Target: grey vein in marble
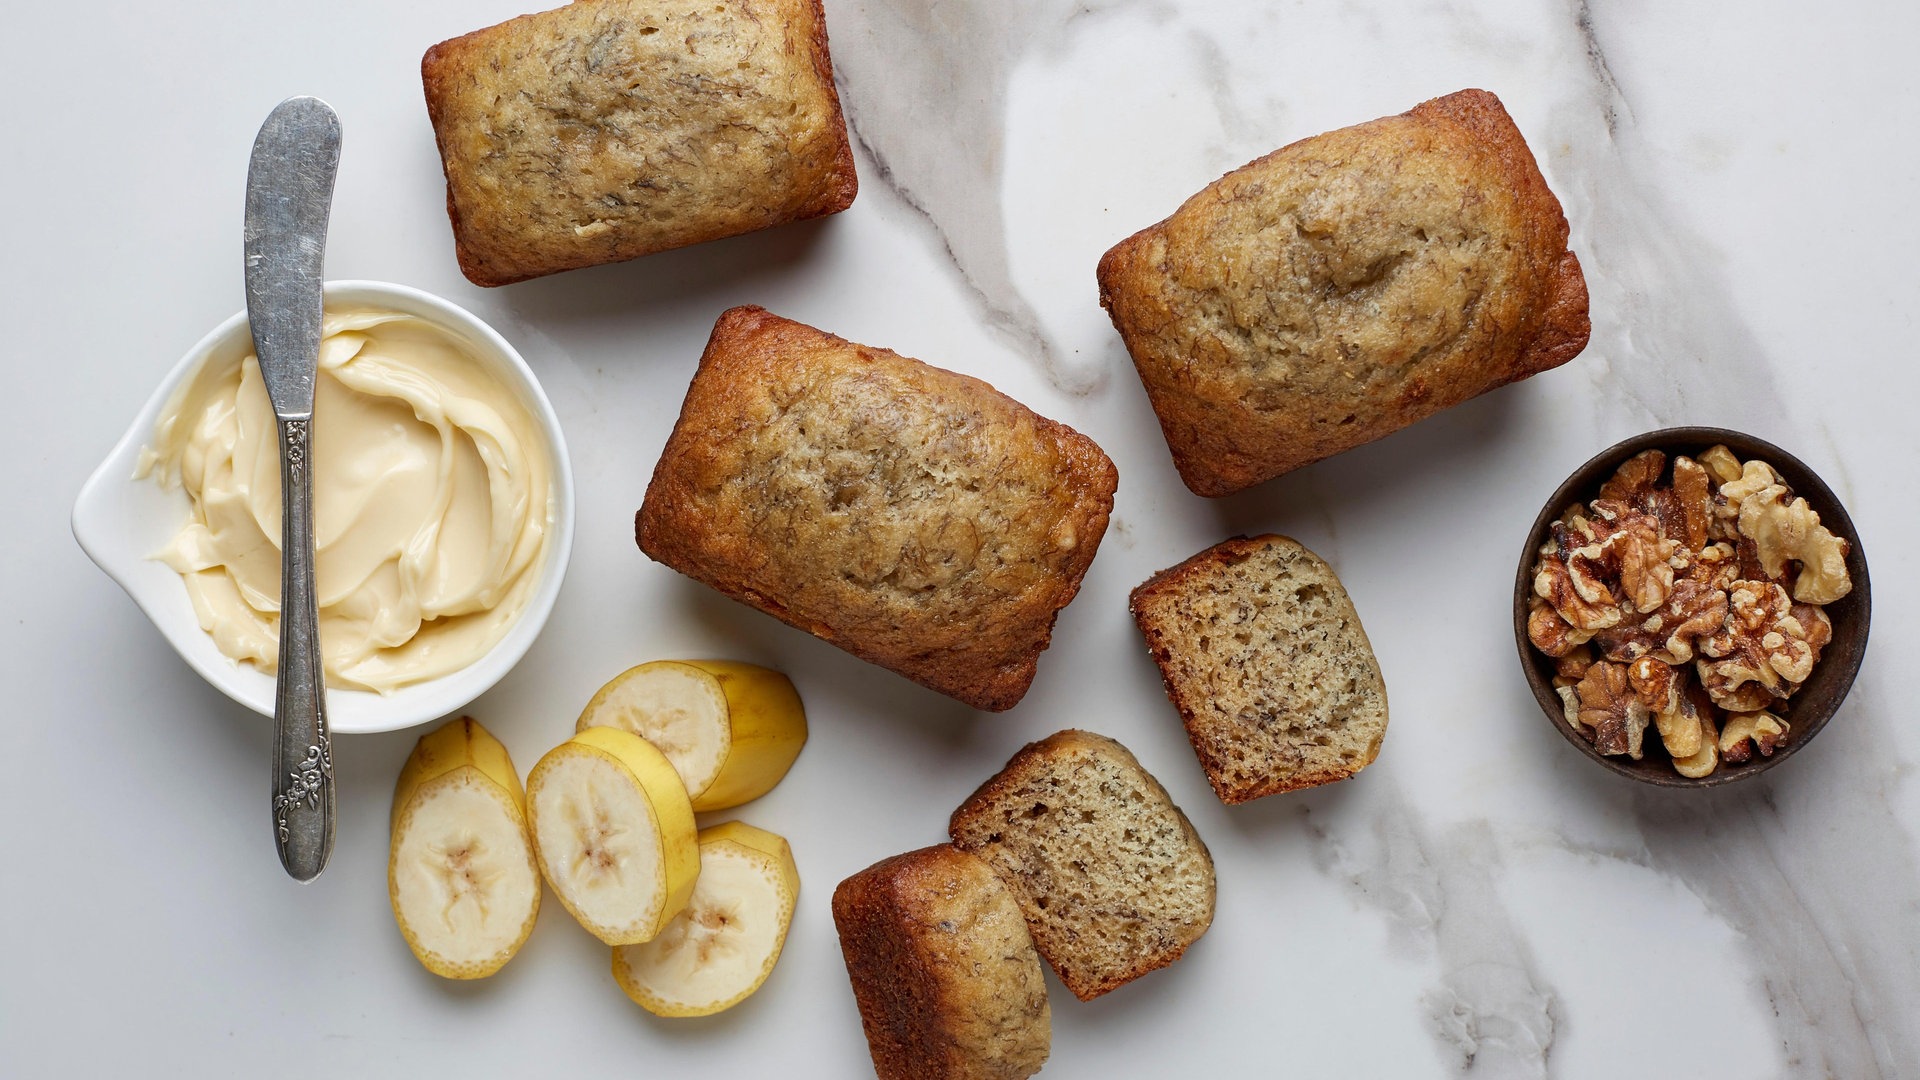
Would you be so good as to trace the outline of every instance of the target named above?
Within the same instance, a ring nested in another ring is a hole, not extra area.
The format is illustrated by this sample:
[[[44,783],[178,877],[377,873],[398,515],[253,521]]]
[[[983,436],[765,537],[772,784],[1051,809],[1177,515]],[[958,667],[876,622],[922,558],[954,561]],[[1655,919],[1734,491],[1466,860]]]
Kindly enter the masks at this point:
[[[1589,67],[1600,88],[1603,108],[1609,133],[1618,129],[1619,107],[1624,100],[1593,27],[1593,17],[1589,0],[1574,0],[1573,7],[1574,20],[1584,45]]]
[[[1915,915],[1909,900],[1920,888],[1908,846],[1885,828],[1849,835],[1845,854],[1819,836],[1834,817],[1866,825],[1889,812],[1885,799],[1836,791],[1809,800],[1838,805],[1820,814],[1811,805],[1784,812],[1765,777],[1750,792],[1738,790],[1701,807],[1648,793],[1635,798],[1634,813],[1645,836],[1652,867],[1680,879],[1719,917],[1744,935],[1774,1014],[1790,1074],[1841,1077],[1896,1077],[1920,1060],[1912,1040],[1913,972],[1919,961],[1912,930],[1890,940],[1863,927],[1913,926]],[[1862,855],[1878,863],[1870,877],[1861,875]]]
[[[1451,827],[1437,842],[1415,816],[1403,795],[1381,776],[1345,796],[1362,800],[1363,810],[1345,814],[1350,821],[1366,820],[1368,828],[1336,833],[1304,811],[1317,867],[1348,884],[1355,897],[1390,916],[1396,941],[1414,954],[1431,954],[1439,966],[1439,982],[1424,998],[1430,1032],[1456,1072],[1496,1078],[1545,1077],[1559,1016],[1556,993],[1538,970],[1523,936],[1494,887],[1499,858],[1491,827],[1482,821]]]
[[[1014,6],[944,3],[939,0],[853,0],[853,16],[833,24],[856,29],[834,34],[832,46],[848,126],[879,172],[876,178],[924,217],[940,239],[959,274],[995,326],[1037,357],[1050,382],[1063,392],[1084,396],[1098,391],[1108,379],[1109,368],[1097,360],[1074,364],[1045,332],[1036,311],[1012,280],[1002,195],[1006,94],[1011,74],[1025,52],[1080,17],[1124,5],[1126,0],[1085,3],[1056,0]]]
[[[1608,63],[1603,45],[1604,15],[1596,15],[1588,0],[1573,0],[1567,22],[1570,47],[1586,57],[1587,80],[1553,110],[1551,138],[1535,142],[1569,149],[1552,161],[1552,177],[1566,207],[1588,282],[1593,316],[1593,336],[1577,367],[1593,383],[1596,426],[1609,430],[1610,408],[1623,398],[1633,405],[1636,425],[1706,423],[1763,431],[1773,428],[1786,412],[1763,347],[1737,315],[1722,279],[1705,257],[1712,247],[1676,221],[1638,170],[1632,110]]]

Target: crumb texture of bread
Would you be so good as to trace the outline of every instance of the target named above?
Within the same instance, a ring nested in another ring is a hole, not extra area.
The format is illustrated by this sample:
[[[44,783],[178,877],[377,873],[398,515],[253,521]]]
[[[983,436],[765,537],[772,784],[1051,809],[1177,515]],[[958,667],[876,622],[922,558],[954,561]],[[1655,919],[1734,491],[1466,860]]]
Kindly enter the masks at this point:
[[[1087,1001],[1178,959],[1212,924],[1216,892],[1214,867],[1206,846],[1163,788],[1121,744],[1105,736],[1069,729],[1026,746],[952,814],[949,833],[955,845],[986,860],[1013,888],[1039,951],[1075,996]]]
[[[1050,1013],[1042,969],[1020,909],[1006,885],[983,861],[946,844],[888,858],[842,882],[832,897],[833,917],[879,1080],[1021,1080],[1040,1070],[1050,1051]]]
[[[581,0],[564,7],[518,18],[433,46],[421,62],[426,98],[448,185],[448,205],[462,271],[478,285],[499,285],[560,271],[606,263],[840,211],[852,203],[857,187],[851,148],[834,85],[820,0]]]
[[[1098,264],[1100,295],[1139,372],[1184,482],[1202,496],[1222,496],[1375,439],[1488,390],[1565,363],[1583,350],[1589,334],[1586,288],[1577,258],[1567,249],[1568,225],[1520,133],[1494,94],[1471,89],[1424,103],[1409,112],[1301,140],[1228,174],[1189,199],[1173,215],[1114,246]]]
[[[1389,714],[1383,677],[1351,599],[1330,566],[1290,537],[1268,536],[1226,540],[1135,588],[1130,606],[1215,793],[1228,804],[1348,778],[1377,758]]]
[[[1027,692],[1059,611],[1073,598],[1106,528],[1118,474],[1093,440],[1037,414],[978,380],[843,339],[749,306],[720,316],[636,519],[637,542],[650,557],[872,662],[982,710],[1007,710]]]

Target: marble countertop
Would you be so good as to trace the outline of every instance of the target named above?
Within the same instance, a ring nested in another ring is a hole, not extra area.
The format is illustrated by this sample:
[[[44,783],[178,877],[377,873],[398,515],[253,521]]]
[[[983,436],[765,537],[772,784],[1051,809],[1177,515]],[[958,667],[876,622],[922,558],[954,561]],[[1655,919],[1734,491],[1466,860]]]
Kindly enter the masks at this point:
[[[1914,295],[1920,292],[1920,96],[1910,73],[1920,9],[1897,5],[1575,0],[1283,3],[1182,0],[826,0],[832,47],[863,186],[853,208],[835,218],[489,292],[458,276],[417,71],[426,45],[520,12],[523,0],[278,6],[223,2],[10,10],[3,159],[9,257],[0,264],[10,387],[0,401],[6,597],[0,803],[0,1072],[10,1076],[148,1074],[860,1076],[870,1068],[826,904],[836,881],[885,855],[941,840],[948,810],[1026,740],[1072,725],[1118,736],[1161,778],[1213,849],[1221,882],[1216,925],[1179,964],[1087,1005],[1053,984],[1053,1078],[1205,1076],[1920,1076],[1920,734],[1898,680],[1920,645],[1903,545],[1918,525]],[[470,709],[527,765],[565,734],[595,686],[641,659],[718,653],[791,672],[809,704],[813,739],[786,783],[737,815],[791,838],[805,885],[784,960],[757,997],[716,1019],[668,1024],[637,1011],[607,979],[605,951],[550,903],[520,958],[488,983],[452,986],[422,971],[396,934],[384,888],[388,798],[414,733],[339,739],[342,814],[333,866],[315,886],[294,887],[273,860],[265,810],[268,725],[201,683],[66,533],[70,500],[164,371],[201,333],[242,306],[238,229],[247,147],[269,107],[294,92],[329,98],[347,130],[328,276],[394,280],[445,295],[491,321],[535,367],[566,427],[580,496],[571,574],[546,632],[517,670]],[[1239,496],[1206,502],[1182,488],[1092,280],[1098,254],[1225,171],[1284,143],[1474,85],[1501,95],[1565,206],[1592,295],[1593,341],[1575,362]],[[1111,530],[1025,701],[1006,715],[979,715],[721,598],[635,551],[631,519],[715,314],[745,302],[980,377],[1102,443],[1121,476]],[[1507,609],[1513,564],[1537,505],[1572,467],[1617,438],[1675,423],[1730,425],[1779,443],[1822,472],[1848,506],[1874,566],[1879,619],[1854,693],[1816,744],[1761,779],[1710,792],[1650,790],[1602,773],[1547,727],[1520,677]],[[1353,781],[1228,809],[1211,796],[1125,608],[1131,586],[1226,534],[1289,532],[1331,560],[1349,587],[1385,669],[1393,718],[1380,760]]]

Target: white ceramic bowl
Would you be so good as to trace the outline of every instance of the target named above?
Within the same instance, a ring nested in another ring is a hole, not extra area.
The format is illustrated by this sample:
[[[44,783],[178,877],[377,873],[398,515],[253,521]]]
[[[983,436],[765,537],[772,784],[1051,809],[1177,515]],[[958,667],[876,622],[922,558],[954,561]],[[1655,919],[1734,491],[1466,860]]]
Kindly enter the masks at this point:
[[[155,422],[173,390],[210,357],[244,355],[253,349],[244,310],[219,325],[188,351],[167,375],[111,453],[85,484],[75,505],[71,524],[77,541],[98,566],[121,585],[192,668],[225,695],[265,716],[273,715],[274,677],[225,656],[200,626],[180,575],[149,556],[165,547],[189,517],[191,503],[183,490],[166,490],[153,480],[133,480],[141,450],[150,443]],[[371,281],[335,281],[324,286],[327,305],[393,311],[422,318],[457,336],[519,395],[540,424],[551,460],[554,519],[533,595],[505,636],[488,653],[459,671],[385,694],[336,688],[328,692],[329,725],[337,734],[387,731],[425,723],[458,710],[491,687],[520,660],[544,626],[563,581],[570,556],[574,526],[574,489],[569,460],[559,421],[532,371],[512,346],[482,320],[444,299],[405,286]]]

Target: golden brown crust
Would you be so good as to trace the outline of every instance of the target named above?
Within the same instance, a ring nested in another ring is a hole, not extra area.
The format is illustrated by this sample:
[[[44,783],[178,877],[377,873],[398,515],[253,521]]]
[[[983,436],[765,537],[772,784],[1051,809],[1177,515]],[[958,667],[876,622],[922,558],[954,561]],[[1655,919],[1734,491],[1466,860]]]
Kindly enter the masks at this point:
[[[1494,94],[1481,90],[1465,90],[1418,105],[1412,112],[1450,119],[1492,146],[1502,162],[1508,182],[1522,188],[1521,201],[1539,209],[1533,222],[1546,246],[1560,251],[1547,274],[1534,337],[1528,340],[1505,381],[1510,382],[1560,366],[1577,356],[1585,347],[1590,335],[1588,295],[1578,257],[1567,248],[1568,226],[1558,200],[1547,185],[1521,132]]]
[[[753,307],[739,307],[720,316],[635,522],[637,543],[650,557],[857,655],[982,710],[1007,710],[1026,693],[1058,612],[1073,598],[1105,530],[1118,477],[1111,462],[1093,441],[1008,399],[986,383],[880,349],[862,346]]]
[[[1156,574],[1132,591],[1129,606],[1213,790],[1228,805],[1347,779],[1376,760],[1387,723],[1386,693],[1379,667],[1352,603],[1332,569],[1296,541],[1279,535],[1230,538]],[[1288,577],[1265,573],[1256,575],[1265,592],[1234,587],[1227,575],[1275,552],[1296,565]],[[1286,612],[1294,589],[1313,594],[1309,606]],[[1292,647],[1309,637],[1314,648],[1295,656]],[[1239,602],[1222,611],[1218,600],[1231,595]],[[1246,645],[1227,644],[1246,634]]]
[[[1069,728],[1025,746],[952,813],[948,832],[955,846],[985,860],[1005,880],[1024,913],[1037,950],[1076,997],[1088,1001],[1175,961],[1211,926],[1216,895],[1213,863],[1206,845],[1160,783],[1116,739]]]
[[[1134,360],[1183,479],[1198,495],[1221,496],[1378,438],[1475,395],[1569,361],[1588,338],[1587,295],[1577,259],[1567,248],[1567,222],[1519,133],[1493,94],[1469,89],[1422,104],[1409,112],[1298,141],[1228,174],[1191,198],[1167,219],[1122,241],[1102,256],[1098,270],[1101,299]]]
[[[474,283],[492,287],[563,270],[612,262],[844,210],[858,191],[852,152],[833,79],[821,0],[580,0],[565,7],[516,18],[433,46],[422,58],[423,88],[448,184],[448,208],[461,269]]]
[[[1018,907],[1008,889],[984,862],[946,844],[888,858],[842,882],[832,897],[833,917],[879,1080],[1019,1080],[1038,1071],[1049,1055],[1050,1015],[1040,963]]]

